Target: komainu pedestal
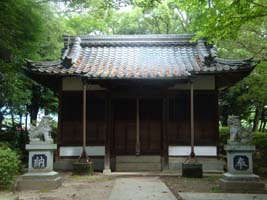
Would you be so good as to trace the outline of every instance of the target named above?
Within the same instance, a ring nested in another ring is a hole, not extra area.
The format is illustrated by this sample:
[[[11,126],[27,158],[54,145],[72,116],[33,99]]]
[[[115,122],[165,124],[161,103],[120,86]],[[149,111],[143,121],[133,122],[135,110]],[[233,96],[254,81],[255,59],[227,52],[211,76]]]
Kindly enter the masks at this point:
[[[228,172],[224,174],[222,179],[220,179],[220,187],[223,191],[228,192],[236,192],[241,193],[239,192],[250,193],[265,193],[265,184],[260,181],[259,177],[253,173],[253,163],[252,154],[255,150],[255,146],[251,144],[252,137],[250,132],[242,127],[239,120],[237,116],[232,116],[228,120],[228,125],[230,129],[230,139],[227,144],[224,148],[227,153],[227,164]]]
[[[47,122],[49,118],[45,119],[43,118],[38,127],[33,129],[29,131],[30,133],[30,144],[26,144],[26,150],[30,151],[29,152],[28,172],[20,177],[17,182],[17,190],[34,190],[49,189],[53,189],[57,188],[62,185],[62,179],[57,172],[53,171],[53,164],[54,152],[57,148],[57,144],[53,144],[53,141],[49,133],[50,131],[49,127]]]
[[[251,145],[226,145],[225,148],[227,152],[227,160],[228,172],[224,174],[222,179],[220,179],[220,187],[223,191],[228,192],[241,192],[260,193],[265,192],[265,184],[259,180],[259,176],[253,174],[253,167],[252,154],[255,150],[255,146]]]
[[[28,173],[22,175],[20,178],[17,182],[17,189],[20,190],[30,190],[51,189],[55,189],[62,185],[62,179],[57,172],[53,171],[53,154],[57,147],[57,145],[55,144],[29,144],[25,146],[29,153]]]

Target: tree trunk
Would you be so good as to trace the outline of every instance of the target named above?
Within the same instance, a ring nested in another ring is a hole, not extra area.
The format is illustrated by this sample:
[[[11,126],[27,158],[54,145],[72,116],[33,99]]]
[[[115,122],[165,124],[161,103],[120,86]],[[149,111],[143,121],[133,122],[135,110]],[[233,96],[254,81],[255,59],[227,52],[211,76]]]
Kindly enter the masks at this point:
[[[2,129],[2,125],[4,118],[3,114],[4,113],[0,112],[0,132]]]
[[[263,124],[262,132],[266,131],[265,130],[267,121],[265,120]]]
[[[227,126],[228,125],[227,122],[227,117],[221,117],[221,125],[223,126]]]
[[[27,131],[28,121],[28,113],[26,113],[25,116],[25,131]]]
[[[33,85],[32,88],[32,96],[31,103],[32,104],[28,105],[28,110],[30,114],[30,123],[34,125],[36,125],[36,122],[39,109],[40,105],[41,97],[41,86],[39,85]]]
[[[15,128],[15,121],[13,111],[13,109],[11,109],[11,118],[12,124],[12,128]]]
[[[267,110],[263,109],[261,115],[261,121],[259,130],[260,132],[264,132],[264,128],[265,130],[264,126],[266,123],[266,118],[265,117],[266,111]]]
[[[37,106],[33,108],[30,113],[30,122],[32,125],[36,125],[37,118],[39,109],[39,105],[37,108]]]
[[[260,114],[261,113],[259,109],[260,108],[256,108],[254,119],[253,124],[253,129],[251,130],[256,131],[257,131],[258,126],[259,122]]]

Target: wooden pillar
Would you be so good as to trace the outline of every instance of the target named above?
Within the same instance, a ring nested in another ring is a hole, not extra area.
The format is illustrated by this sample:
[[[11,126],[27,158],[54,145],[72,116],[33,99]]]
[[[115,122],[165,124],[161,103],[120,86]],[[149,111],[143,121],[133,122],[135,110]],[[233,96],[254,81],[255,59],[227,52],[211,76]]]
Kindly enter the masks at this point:
[[[110,164],[110,156],[111,132],[111,100],[110,95],[107,95],[106,98],[106,106],[105,110],[106,122],[106,129],[105,146],[105,152],[104,167],[103,174],[109,174],[111,173]]]
[[[84,161],[89,162],[88,155],[86,151],[86,120],[87,122],[86,115],[87,110],[86,105],[87,98],[86,100],[87,83],[86,80],[82,80],[83,88],[83,119],[82,117],[83,121],[83,143],[82,152],[79,158],[79,162],[83,161],[81,160],[86,160]]]
[[[60,147],[63,140],[62,133],[62,105],[63,101],[62,96],[62,78],[59,85],[58,100],[58,124],[57,139],[57,143],[58,147]],[[57,150],[58,152],[58,156],[59,154],[59,148]]]
[[[136,101],[136,155],[140,155],[140,126],[139,111],[139,99],[137,96]]]
[[[86,105],[86,84],[83,84],[83,149],[85,152],[86,146],[86,108],[87,110]]]
[[[163,132],[162,131],[163,138],[162,136],[163,140],[163,169],[168,169],[168,137],[167,133],[168,113],[168,99],[167,97],[163,97],[163,108],[162,117],[163,117],[162,121],[163,129],[162,128]]]
[[[191,135],[191,152],[190,157],[195,157],[194,146],[194,85],[192,81],[190,81],[190,119]]]

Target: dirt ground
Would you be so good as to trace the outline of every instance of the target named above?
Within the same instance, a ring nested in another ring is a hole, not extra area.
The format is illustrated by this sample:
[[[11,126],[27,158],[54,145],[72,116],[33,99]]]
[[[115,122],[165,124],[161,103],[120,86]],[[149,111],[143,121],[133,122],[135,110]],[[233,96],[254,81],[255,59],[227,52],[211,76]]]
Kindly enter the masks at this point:
[[[108,176],[103,176],[102,174],[98,174],[91,176],[71,176],[71,173],[61,173],[61,176],[63,176],[63,186],[55,190],[45,190],[45,189],[37,191],[29,191],[15,192],[19,196],[19,200],[76,200],[108,200],[110,193],[112,189],[115,178]]]
[[[90,176],[73,176],[69,173],[64,172],[60,174],[63,178],[63,186],[55,190],[47,190],[45,189],[37,191],[27,191],[17,192],[11,195],[10,196],[8,192],[0,194],[0,200],[4,199],[12,200],[16,199],[23,200],[108,200],[115,181],[117,178],[121,178],[123,176],[105,176],[101,173]],[[216,176],[211,176],[198,179],[196,178],[186,178],[179,176],[161,176],[160,178],[169,188],[177,198],[179,200],[181,199],[178,193],[181,192],[222,192],[218,186],[220,177]],[[267,186],[267,178],[262,179]],[[5,194],[11,198],[4,197],[3,194]],[[20,197],[18,198],[12,198],[14,197]]]
[[[173,177],[174,176],[170,177],[161,177],[161,179],[169,188],[177,198],[178,200],[181,199],[178,193],[181,192],[214,192],[219,191],[218,185],[219,183],[219,177],[213,177],[193,178],[185,178],[180,176],[176,177],[177,176]]]
[[[206,176],[202,178],[185,178],[180,176],[176,177],[172,176],[173,177],[161,177],[161,179],[168,187],[173,193],[176,197],[179,200],[181,199],[178,193],[181,192],[194,192],[207,193],[211,193],[222,192],[220,188],[219,187],[219,182],[220,176]],[[261,180],[266,183],[265,184],[267,187],[267,179],[265,178]]]

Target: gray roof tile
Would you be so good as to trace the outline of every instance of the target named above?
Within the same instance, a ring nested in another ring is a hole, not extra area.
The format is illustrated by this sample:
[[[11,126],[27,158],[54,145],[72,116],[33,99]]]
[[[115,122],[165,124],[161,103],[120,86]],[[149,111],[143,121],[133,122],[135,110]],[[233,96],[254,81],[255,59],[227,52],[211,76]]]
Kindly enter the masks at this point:
[[[190,76],[191,74],[208,73],[217,73],[242,69],[251,68],[251,60],[230,60],[220,59],[216,57],[216,50],[209,47],[203,39],[196,42],[191,42],[193,35],[132,35],[124,36],[92,36],[66,37],[61,61],[49,62],[29,62],[28,66],[30,71],[38,73],[65,75],[75,75],[86,76],[89,78],[95,78],[106,79],[110,78],[125,79],[154,78],[177,78]]]

